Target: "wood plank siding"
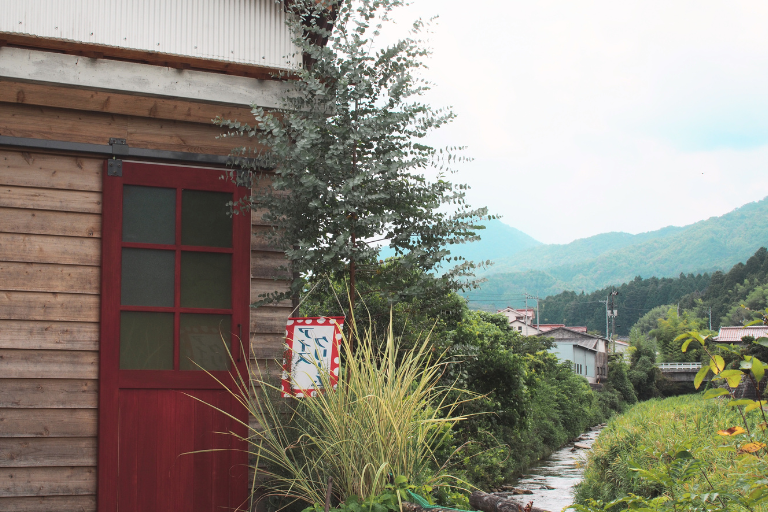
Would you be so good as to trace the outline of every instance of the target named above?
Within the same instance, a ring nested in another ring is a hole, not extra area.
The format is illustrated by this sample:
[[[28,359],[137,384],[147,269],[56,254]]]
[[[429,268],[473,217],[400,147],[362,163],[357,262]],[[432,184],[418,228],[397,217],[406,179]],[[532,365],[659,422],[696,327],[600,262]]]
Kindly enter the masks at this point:
[[[101,267],[102,159],[69,154],[33,153],[0,147],[0,511],[96,511],[99,342]],[[215,138],[221,131],[209,121],[218,114],[243,120],[250,112],[245,108],[0,80],[0,135],[103,144],[111,137],[125,138],[130,147],[210,154],[227,155],[234,142]],[[256,301],[258,294],[287,288],[287,273],[277,268],[284,264],[284,256],[266,243],[263,234],[269,229],[253,214],[251,245],[251,299]],[[281,356],[286,319],[292,310],[289,302],[250,310],[250,341],[253,357],[267,361]]]

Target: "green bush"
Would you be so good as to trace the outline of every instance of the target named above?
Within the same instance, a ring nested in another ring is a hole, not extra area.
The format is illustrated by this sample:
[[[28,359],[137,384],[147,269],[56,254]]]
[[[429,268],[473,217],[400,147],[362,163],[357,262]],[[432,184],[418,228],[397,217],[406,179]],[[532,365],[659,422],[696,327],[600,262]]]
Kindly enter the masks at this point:
[[[328,478],[333,478],[333,503],[343,503],[353,496],[366,498],[383,495],[391,475],[402,476],[412,483],[438,485],[450,482],[438,466],[434,452],[443,442],[452,425],[461,419],[454,414],[457,404],[445,396],[454,389],[441,387],[438,383],[446,365],[436,360],[428,337],[414,348],[398,352],[391,329],[383,343],[374,339],[369,331],[358,331],[353,322],[356,340],[355,353],[351,353],[346,339],[342,341],[342,366],[338,379],[338,387],[333,387],[328,372],[320,372],[324,392],[310,398],[279,398],[279,388],[257,368],[249,368],[249,374],[239,376],[240,391],[232,393],[246,407],[258,426],[247,425],[249,434],[247,438],[257,478],[254,482],[254,493],[310,504],[324,503]]]
[[[583,480],[576,488],[576,503],[587,504],[592,500],[607,502],[635,495],[650,499],[665,495],[671,491],[682,497],[685,493],[701,494],[719,491],[741,492],[739,481],[754,480],[768,476],[768,466],[764,458],[736,452],[728,437],[718,435],[717,431],[742,423],[738,412],[721,401],[704,401],[700,395],[688,395],[663,399],[653,399],[635,405],[625,413],[612,419],[601,433],[590,452]],[[677,478],[672,489],[661,482],[638,474],[637,469],[663,475],[674,461],[674,455],[683,449],[699,460],[707,461],[692,478]],[[749,420],[752,427],[757,429],[758,417],[754,416]],[[724,475],[729,475],[730,487],[724,487]],[[618,508],[624,508],[627,504],[619,504]]]

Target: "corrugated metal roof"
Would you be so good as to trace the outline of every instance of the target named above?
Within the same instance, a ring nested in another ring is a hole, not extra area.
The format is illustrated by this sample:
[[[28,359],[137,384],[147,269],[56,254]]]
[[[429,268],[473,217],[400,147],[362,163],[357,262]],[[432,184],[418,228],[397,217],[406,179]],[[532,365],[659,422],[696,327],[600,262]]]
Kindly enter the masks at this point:
[[[768,337],[768,326],[751,326],[747,327],[741,326],[728,326],[720,328],[718,336],[714,338],[715,341],[724,342],[740,342],[743,337],[747,336],[751,336],[755,338]]]
[[[295,66],[302,60],[291,40],[290,29],[285,25],[286,15],[281,4],[271,0],[0,0],[0,32],[4,32],[102,45],[285,69]]]
[[[577,345],[594,351],[599,351],[598,344],[598,339],[587,339],[589,340],[584,340],[577,343]]]

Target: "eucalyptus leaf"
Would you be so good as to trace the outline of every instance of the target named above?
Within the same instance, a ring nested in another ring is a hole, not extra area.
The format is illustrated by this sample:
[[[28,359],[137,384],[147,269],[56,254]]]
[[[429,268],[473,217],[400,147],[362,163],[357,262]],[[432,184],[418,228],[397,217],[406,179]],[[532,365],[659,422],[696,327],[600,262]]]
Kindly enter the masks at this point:
[[[467,185],[452,183],[448,178],[458,165],[469,161],[461,146],[444,148],[433,145],[431,132],[452,122],[456,115],[448,108],[435,108],[423,101],[429,86],[419,75],[431,53],[424,35],[429,31],[428,23],[418,22],[408,36],[377,49],[370,43],[379,21],[403,2],[396,0],[359,1],[339,0],[330,16],[326,2],[303,1],[285,2],[294,44],[312,65],[293,69],[289,90],[282,98],[283,107],[269,112],[254,106],[251,126],[234,120],[216,120],[230,134],[253,141],[253,148],[238,147],[233,153],[233,162],[251,172],[253,194],[240,208],[257,211],[263,224],[275,227],[264,235],[269,243],[285,251],[293,275],[290,292],[277,282],[275,292],[261,295],[262,305],[301,292],[305,278],[324,276],[343,281],[359,271],[389,300],[429,293],[427,280],[415,280],[404,287],[400,276],[417,271],[436,277],[445,289],[454,291],[469,290],[481,284],[473,275],[484,264],[464,261],[451,262],[451,246],[478,239],[485,221],[495,218],[484,209],[467,206]],[[382,259],[382,245],[371,241],[386,241],[394,262]]]

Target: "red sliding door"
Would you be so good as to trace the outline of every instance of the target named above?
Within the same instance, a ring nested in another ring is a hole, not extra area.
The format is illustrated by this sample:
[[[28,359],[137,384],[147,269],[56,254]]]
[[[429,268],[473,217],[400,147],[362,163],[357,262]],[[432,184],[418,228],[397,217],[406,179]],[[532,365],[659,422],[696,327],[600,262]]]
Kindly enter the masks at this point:
[[[235,438],[218,432],[246,433],[245,427],[206,404],[210,404],[246,422],[248,413],[204,369],[230,385],[232,365],[226,347],[230,349],[241,372],[245,370],[239,339],[248,340],[250,215],[229,215],[229,203],[239,200],[248,189],[236,188],[219,170],[124,162],[121,176],[108,176],[105,165],[103,195],[102,316],[100,355],[100,382],[98,508],[99,512],[222,511],[243,507],[247,494],[247,456]],[[214,449],[224,450],[192,455],[187,452]]]

